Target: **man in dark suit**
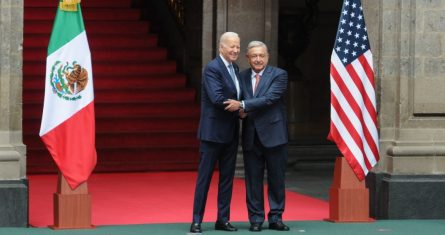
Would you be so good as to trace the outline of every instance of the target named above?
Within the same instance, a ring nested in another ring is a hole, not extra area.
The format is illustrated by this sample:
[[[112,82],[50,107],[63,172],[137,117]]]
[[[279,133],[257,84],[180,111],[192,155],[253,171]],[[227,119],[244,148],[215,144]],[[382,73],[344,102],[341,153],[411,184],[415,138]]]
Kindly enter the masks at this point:
[[[267,216],[270,229],[284,231],[288,231],[289,227],[283,223],[282,216],[285,206],[285,170],[288,153],[287,152],[288,135],[287,122],[284,100],[284,96],[287,89],[287,72],[279,68],[267,65],[269,56],[267,47],[264,43],[257,41],[251,41],[248,46],[246,55],[251,68],[244,71],[240,74],[240,81],[243,88],[243,100],[239,101],[231,100],[225,102],[227,110],[232,111],[242,109],[240,113],[243,118],[242,141],[247,198],[247,205],[251,231],[261,231],[265,217],[263,189],[264,172],[267,168],[268,197],[270,210]]]
[[[238,58],[240,50],[240,38],[236,33],[230,32],[226,32],[220,37],[219,46],[219,50],[220,54],[206,65],[203,72],[201,96],[201,113],[198,134],[200,141],[200,160],[194,197],[193,220],[190,228],[190,232],[195,233],[202,233],[201,224],[203,219],[209,187],[216,162],[218,161],[219,165],[218,204],[217,220],[215,224],[215,230],[234,231],[238,231],[235,227],[231,225],[229,221],[230,213],[230,206],[235,169],[238,144],[239,122],[239,115],[237,110],[232,112],[225,110],[225,106],[223,102],[229,99],[239,99],[241,92],[240,84],[238,80],[239,74],[239,67],[234,63]]]

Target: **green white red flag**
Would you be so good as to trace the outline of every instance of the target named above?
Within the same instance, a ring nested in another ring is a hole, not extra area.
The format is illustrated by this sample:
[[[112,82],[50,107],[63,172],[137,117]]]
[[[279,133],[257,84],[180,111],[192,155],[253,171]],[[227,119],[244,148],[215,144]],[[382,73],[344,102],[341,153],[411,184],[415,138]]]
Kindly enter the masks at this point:
[[[41,126],[39,135],[46,146],[61,173],[65,178],[72,189],[74,189],[89,178],[96,164],[97,158],[95,143],[95,125],[93,77],[90,52],[79,1],[69,0],[75,4],[65,5],[66,1],[60,1],[53,27],[47,53],[46,68],[44,105]]]

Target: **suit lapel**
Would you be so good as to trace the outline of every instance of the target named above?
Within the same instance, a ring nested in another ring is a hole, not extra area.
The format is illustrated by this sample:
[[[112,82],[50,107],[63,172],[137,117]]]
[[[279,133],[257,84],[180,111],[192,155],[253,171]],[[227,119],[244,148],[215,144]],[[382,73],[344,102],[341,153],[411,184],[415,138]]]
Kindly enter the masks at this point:
[[[249,68],[248,72],[245,73],[245,77],[243,78],[244,80],[245,90],[249,91],[248,92],[249,98],[252,97],[253,97],[253,90],[251,82],[252,72],[251,68],[250,70]]]
[[[226,67],[224,63],[220,57],[221,56],[217,56],[217,57],[219,64],[221,70],[222,70],[224,77],[224,79],[228,81],[227,83],[230,84],[231,88],[231,89],[235,90],[235,94],[237,93],[236,90],[236,85],[235,85],[229,72],[227,67]],[[237,68],[234,64],[235,75],[237,72]]]

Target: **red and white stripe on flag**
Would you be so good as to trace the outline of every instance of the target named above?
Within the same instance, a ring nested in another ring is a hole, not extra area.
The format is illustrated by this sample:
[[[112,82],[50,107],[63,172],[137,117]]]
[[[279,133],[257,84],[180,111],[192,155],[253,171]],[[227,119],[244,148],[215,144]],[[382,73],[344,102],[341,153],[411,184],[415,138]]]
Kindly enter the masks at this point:
[[[366,26],[365,26],[362,8],[359,0],[345,0],[343,6],[335,44],[331,57],[330,77],[331,91],[331,119],[330,132],[328,138],[335,142],[340,151],[346,159],[357,176],[359,180],[363,180],[370,170],[375,166],[379,159],[379,141],[378,141],[376,101],[372,54],[369,45]]]

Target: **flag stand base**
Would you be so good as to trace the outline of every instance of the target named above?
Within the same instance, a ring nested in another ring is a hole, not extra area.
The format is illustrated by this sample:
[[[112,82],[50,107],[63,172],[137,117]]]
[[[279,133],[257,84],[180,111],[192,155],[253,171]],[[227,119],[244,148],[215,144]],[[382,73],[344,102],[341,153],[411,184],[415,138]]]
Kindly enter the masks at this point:
[[[348,163],[345,158],[340,156],[336,158],[333,183],[330,189],[329,196],[329,218],[323,220],[336,223],[349,222],[374,222],[375,220],[369,217],[369,191],[366,187],[364,181],[359,181],[355,174]]]
[[[85,182],[79,185],[76,189],[72,190],[68,184],[66,180],[59,171],[57,193],[54,193],[53,201],[54,211],[54,225],[50,226],[49,227],[55,230],[70,229],[91,229],[96,227],[91,224],[91,197],[88,193],[87,183]]]

